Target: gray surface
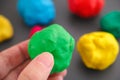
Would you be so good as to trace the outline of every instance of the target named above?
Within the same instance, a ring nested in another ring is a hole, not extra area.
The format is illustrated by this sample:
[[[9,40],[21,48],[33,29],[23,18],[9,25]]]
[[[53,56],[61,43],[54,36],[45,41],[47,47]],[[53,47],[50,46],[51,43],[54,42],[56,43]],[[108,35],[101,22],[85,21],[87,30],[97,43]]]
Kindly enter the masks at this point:
[[[92,19],[86,20],[81,19],[74,16],[69,12],[67,4],[67,0],[54,0],[55,2],[56,7],[57,11],[57,16],[54,22],[62,25],[73,35],[76,40],[82,35],[85,33],[95,31],[100,29],[99,21],[101,17],[102,16],[108,12],[111,11],[116,10],[120,10],[120,5],[119,7],[120,1],[120,0],[106,0],[106,4],[105,7],[100,15]],[[120,57],[119,55],[116,61],[111,67],[104,71],[94,71],[86,68],[81,61],[80,57],[79,56],[77,51],[75,49],[73,56],[71,64],[69,68],[68,69],[68,74],[65,79],[66,80],[120,80],[120,68],[119,70],[120,64]],[[12,24],[13,24],[15,33],[13,39],[8,41],[1,44],[0,45],[0,51],[9,47],[24,40],[28,38],[28,36],[30,28],[26,26],[18,14],[16,8],[16,0],[0,0],[0,14],[2,14],[4,15],[11,20]]]

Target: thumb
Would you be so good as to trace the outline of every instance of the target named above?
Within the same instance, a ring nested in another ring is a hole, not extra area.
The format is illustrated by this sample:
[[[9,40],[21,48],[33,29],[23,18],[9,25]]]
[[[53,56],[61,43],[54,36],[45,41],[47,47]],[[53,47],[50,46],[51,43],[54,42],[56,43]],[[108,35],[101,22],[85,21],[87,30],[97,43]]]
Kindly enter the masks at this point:
[[[41,54],[38,56],[33,60],[32,60],[30,64],[28,64],[28,65],[21,73],[18,78],[18,80],[47,80],[48,77],[51,71],[54,64],[53,56],[49,53],[45,52],[46,53]]]

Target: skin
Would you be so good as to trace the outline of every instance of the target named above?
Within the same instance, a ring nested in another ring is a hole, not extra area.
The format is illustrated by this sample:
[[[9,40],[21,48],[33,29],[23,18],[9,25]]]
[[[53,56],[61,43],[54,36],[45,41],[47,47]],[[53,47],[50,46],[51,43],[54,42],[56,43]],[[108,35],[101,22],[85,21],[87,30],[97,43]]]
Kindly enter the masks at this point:
[[[29,40],[25,41],[24,41],[16,45],[5,50],[1,52],[0,53],[0,80],[63,80],[63,79],[66,75],[67,74],[67,70],[63,71],[63,72],[50,75],[50,73],[54,64],[54,60],[52,55],[50,53],[46,52],[43,53],[36,57],[35,59],[31,60],[30,59],[28,55],[27,48],[27,47]]]

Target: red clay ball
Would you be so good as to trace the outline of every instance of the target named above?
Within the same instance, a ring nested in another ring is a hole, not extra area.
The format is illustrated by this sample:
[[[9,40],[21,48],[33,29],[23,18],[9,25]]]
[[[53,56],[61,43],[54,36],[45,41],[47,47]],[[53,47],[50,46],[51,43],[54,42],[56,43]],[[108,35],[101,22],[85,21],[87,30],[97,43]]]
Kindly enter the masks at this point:
[[[32,35],[37,32],[42,30],[43,28],[43,27],[36,25],[38,26],[35,26],[31,29],[29,37],[31,38]]]
[[[72,13],[84,18],[88,18],[93,17],[99,14],[102,9],[104,5],[104,2],[106,1],[102,0],[68,0],[69,8]]]

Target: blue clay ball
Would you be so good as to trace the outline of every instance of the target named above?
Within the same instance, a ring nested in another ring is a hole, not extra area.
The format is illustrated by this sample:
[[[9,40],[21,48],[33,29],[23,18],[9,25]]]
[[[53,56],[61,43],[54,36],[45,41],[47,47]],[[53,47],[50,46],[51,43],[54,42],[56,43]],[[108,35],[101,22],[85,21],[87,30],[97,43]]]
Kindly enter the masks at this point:
[[[17,7],[18,11],[20,15],[24,20],[27,25],[33,27],[31,26],[38,25],[47,25],[53,21],[55,17],[55,13],[56,15],[55,11],[55,7],[53,1],[54,0],[18,0]]]

